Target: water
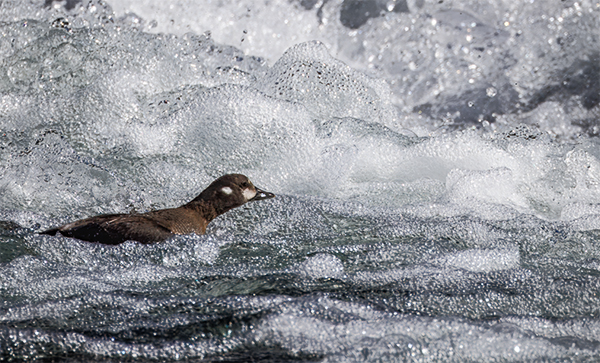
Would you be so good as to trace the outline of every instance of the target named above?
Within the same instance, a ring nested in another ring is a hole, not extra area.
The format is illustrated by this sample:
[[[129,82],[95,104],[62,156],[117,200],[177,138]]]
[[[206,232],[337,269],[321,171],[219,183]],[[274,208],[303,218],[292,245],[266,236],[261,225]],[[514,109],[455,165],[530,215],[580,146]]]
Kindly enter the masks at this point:
[[[600,146],[598,141],[600,108],[600,1],[570,1],[316,1],[78,1],[1,1],[0,6],[0,358],[5,361],[258,361],[355,362],[374,361],[596,361],[600,353]],[[106,246],[34,233],[40,230],[94,214],[137,212],[177,206],[193,198],[216,177],[229,172],[246,173],[257,186],[276,193],[278,198],[246,205],[215,219],[204,236],[178,236],[161,244]]]

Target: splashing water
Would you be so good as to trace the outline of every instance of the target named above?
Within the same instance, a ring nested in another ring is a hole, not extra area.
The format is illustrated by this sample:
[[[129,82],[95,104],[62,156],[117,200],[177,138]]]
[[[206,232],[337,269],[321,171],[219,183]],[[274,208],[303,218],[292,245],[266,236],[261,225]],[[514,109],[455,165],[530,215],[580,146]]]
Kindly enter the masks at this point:
[[[330,362],[399,361],[595,361],[600,353],[600,250],[597,246],[600,226],[599,59],[600,3],[596,0],[537,3],[465,0],[450,2],[355,0],[304,1],[187,1],[12,0],[0,2],[0,355],[4,361],[52,360],[91,361],[313,361]],[[193,198],[216,177],[229,172],[243,173],[278,197],[236,209],[212,222],[205,236],[178,236],[161,244],[105,246],[34,232],[95,214],[139,212],[178,206]]]

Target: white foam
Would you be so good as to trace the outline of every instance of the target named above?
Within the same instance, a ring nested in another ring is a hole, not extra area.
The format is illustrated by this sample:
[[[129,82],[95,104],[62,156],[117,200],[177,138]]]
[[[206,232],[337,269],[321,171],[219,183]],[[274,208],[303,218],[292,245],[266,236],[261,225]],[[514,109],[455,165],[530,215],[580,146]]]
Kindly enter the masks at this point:
[[[344,276],[344,268],[342,262],[335,256],[327,254],[318,254],[308,258],[296,268],[297,272],[305,276],[313,278],[340,278]]]
[[[201,3],[187,0],[167,1],[152,0],[134,1],[109,1],[118,17],[131,11],[145,19],[145,31],[171,33],[182,35],[190,31],[199,34],[209,31],[214,39],[218,42],[235,46],[243,50],[247,54],[260,56],[274,62],[286,49],[301,42],[323,38],[318,18],[316,14],[317,9],[307,12],[296,3],[278,0],[264,3],[249,0],[230,2],[207,2]]]
[[[500,249],[487,250],[475,249],[449,254],[437,259],[435,263],[445,266],[463,269],[474,272],[489,272],[510,269],[519,267],[520,263],[520,257],[518,248],[504,248]]]
[[[47,120],[59,120],[67,131],[55,145],[57,158],[77,158],[81,152],[102,160],[77,166],[75,183],[70,169],[47,160],[57,174],[17,160],[6,167],[3,200],[7,206],[38,208],[43,203],[51,203],[58,212],[72,206],[86,214],[170,206],[173,200],[182,201],[198,193],[200,188],[221,173],[235,171],[253,175],[262,185],[282,193],[313,195],[398,207],[413,204],[410,208],[423,215],[434,209],[446,215],[472,213],[495,219],[511,210],[550,219],[561,219],[562,209],[573,203],[600,203],[598,155],[592,154],[593,145],[576,145],[570,150],[544,137],[542,133],[524,128],[488,135],[470,131],[441,133],[429,138],[406,137],[399,125],[408,118],[397,118],[388,83],[367,76],[331,56],[324,45],[314,41],[293,46],[270,68],[251,60],[236,61],[236,50],[216,45],[207,38],[190,34],[180,37],[142,34],[139,38],[131,35],[125,40],[98,37],[101,44],[119,50],[115,53],[106,52],[105,47],[92,48],[91,53],[116,67],[97,66],[103,77],[91,77],[86,87],[65,84],[62,95],[49,107],[35,108],[38,93],[25,97],[22,107],[12,107],[15,98],[4,96],[0,101],[10,129],[18,124],[28,128],[50,127]],[[69,59],[63,72],[79,70],[82,50],[64,50]],[[134,60],[130,62],[116,56],[133,47]],[[11,68],[9,73],[33,83],[23,70]],[[538,119],[546,119],[554,114],[541,108]],[[123,160],[138,160],[134,167],[122,168]],[[31,68],[42,72],[44,65],[34,63]],[[557,129],[556,133],[569,134],[573,129]],[[422,208],[419,203],[442,202]],[[38,182],[52,174],[51,182]],[[552,125],[548,129],[561,124],[557,118]],[[41,143],[32,137],[29,144]],[[47,148],[48,137],[40,144]],[[42,196],[32,199],[35,190]],[[39,145],[31,148],[43,153]],[[423,120],[413,114],[413,121]],[[21,155],[16,148],[10,153]],[[53,35],[56,42],[63,38]]]
[[[460,361],[472,359],[481,361],[490,360],[530,360],[565,357],[571,354],[586,355],[586,349],[575,345],[567,348],[560,343],[527,333],[527,319],[509,319],[482,324],[452,317],[440,318],[413,316],[383,312],[367,307],[359,307],[349,303],[322,298],[318,304],[299,305],[293,302],[283,302],[278,305],[279,311],[257,326],[253,334],[254,340],[276,344],[295,352],[326,355],[325,361],[339,361],[352,362],[400,360],[421,361]],[[542,324],[548,324],[559,330],[563,326],[543,319]]]

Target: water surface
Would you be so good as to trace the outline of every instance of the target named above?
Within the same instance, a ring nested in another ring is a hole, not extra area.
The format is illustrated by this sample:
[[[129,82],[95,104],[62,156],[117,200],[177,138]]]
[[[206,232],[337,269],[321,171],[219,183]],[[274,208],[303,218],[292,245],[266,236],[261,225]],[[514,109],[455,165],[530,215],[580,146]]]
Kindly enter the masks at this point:
[[[457,361],[595,361],[600,353],[600,152],[598,136],[599,103],[600,5],[598,1],[527,2],[497,1],[235,1],[29,1],[0,2],[0,358],[5,361],[304,361],[308,362]],[[140,212],[177,206],[191,200],[216,177],[231,172],[247,174],[256,185],[277,194],[277,198],[244,206],[215,219],[204,236],[178,236],[166,242],[147,246],[132,242],[112,247],[34,232],[95,214]]]

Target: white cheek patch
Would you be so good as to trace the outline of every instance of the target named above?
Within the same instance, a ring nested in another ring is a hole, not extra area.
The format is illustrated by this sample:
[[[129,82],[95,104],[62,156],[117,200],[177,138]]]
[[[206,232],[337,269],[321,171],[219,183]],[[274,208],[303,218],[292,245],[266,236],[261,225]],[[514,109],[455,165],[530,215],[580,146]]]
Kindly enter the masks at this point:
[[[220,191],[227,195],[228,195],[232,194],[233,190],[229,187],[223,187]]]
[[[256,195],[256,191],[253,191],[247,188],[243,190],[243,195],[246,201],[247,201],[255,197]]]

